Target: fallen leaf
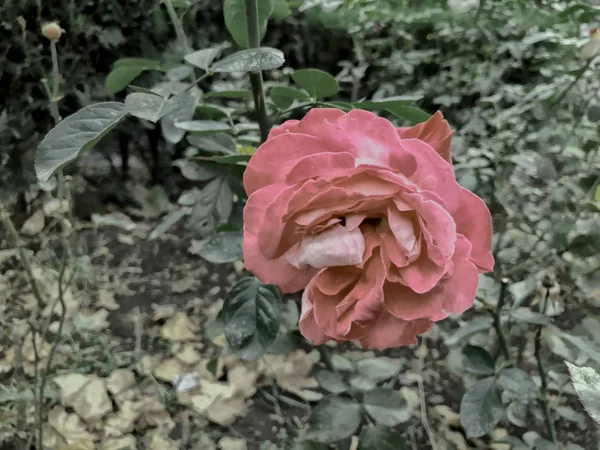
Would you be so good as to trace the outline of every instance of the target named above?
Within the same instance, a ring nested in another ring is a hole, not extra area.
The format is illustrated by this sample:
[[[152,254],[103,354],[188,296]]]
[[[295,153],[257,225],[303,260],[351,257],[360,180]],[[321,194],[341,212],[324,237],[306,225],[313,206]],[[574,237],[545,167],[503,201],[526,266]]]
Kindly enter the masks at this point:
[[[316,379],[310,376],[315,361],[303,350],[300,349],[284,355],[264,355],[259,364],[259,370],[269,377],[273,377],[278,386],[284,390],[294,394],[308,401],[317,401],[322,398],[322,394],[309,390],[312,388],[317,388],[319,385]]]
[[[109,326],[108,317],[108,311],[105,309],[100,309],[96,311],[88,309],[84,309],[75,314],[73,318],[74,327],[80,330],[101,331]]]
[[[251,367],[250,364],[245,364],[241,362],[228,370],[227,375],[229,383],[245,398],[251,398],[256,392],[256,383],[260,375],[260,373],[256,367]]]
[[[177,312],[175,315],[168,319],[161,329],[161,336],[165,339],[173,341],[182,341],[195,340],[196,338],[195,332],[199,329],[186,314],[182,312]]]
[[[135,374],[131,370],[123,369],[115,369],[107,379],[106,384],[108,391],[115,396],[117,396],[121,393],[131,388],[135,385]]]
[[[35,336],[35,351],[34,348],[34,339],[31,333],[28,333],[25,338],[22,346],[24,359],[29,362],[34,363],[36,359],[36,351],[38,356],[39,360],[43,361],[48,357],[51,347],[49,343],[45,341],[42,342],[42,339],[40,335],[36,333]]]
[[[162,361],[157,365],[153,369],[153,373],[156,378],[167,382],[172,383],[175,378],[181,374],[186,372],[186,368],[184,364],[176,358],[167,358]]]
[[[139,363],[138,361],[137,369],[140,373],[142,375],[148,376],[152,374],[155,368],[161,363],[162,359],[162,355],[152,355],[146,354],[141,357]]]
[[[140,415],[137,404],[131,401],[126,401],[121,404],[118,412],[109,414],[104,421],[104,436],[108,438],[114,438],[119,437],[134,431],[136,421]]]
[[[198,443],[198,449],[207,450],[217,450],[217,447],[215,443],[206,433],[202,433],[200,437],[200,439]]]
[[[44,212],[41,208],[40,210],[38,210],[31,216],[25,221],[21,229],[21,233],[28,236],[33,236],[38,234],[44,229],[45,225],[45,217]]]
[[[171,304],[152,304],[151,306],[154,312],[154,316],[152,317],[152,321],[156,321],[172,317],[177,311],[176,306]]]
[[[187,291],[191,289],[195,282],[194,278],[188,277],[190,278],[186,278],[179,280],[178,280],[172,283],[171,288],[172,292],[179,294],[185,293]]]
[[[444,423],[448,426],[453,427],[460,428],[460,415],[452,410],[449,406],[445,405],[437,405],[432,409],[440,415]]]
[[[193,365],[199,362],[202,356],[196,351],[194,344],[188,343],[184,343],[180,347],[174,355],[179,361],[186,365]]]
[[[161,427],[169,430],[175,427],[175,424],[169,413],[166,411],[165,407],[156,395],[148,394],[144,394],[137,400],[137,407],[140,412],[139,426],[143,428],[146,427]]]
[[[124,450],[122,449],[137,450],[137,442],[135,437],[132,434],[124,436],[117,438],[110,438],[104,440],[98,444],[97,450]]]
[[[200,413],[205,415],[210,421],[223,426],[228,426],[234,423],[237,417],[246,415],[246,408],[245,399],[237,391],[234,387],[226,383],[203,380],[200,387],[200,393],[191,397],[191,401],[193,409]]]
[[[93,442],[96,437],[94,434],[88,432],[84,424],[76,414],[68,414],[61,406],[57,406],[48,411],[47,418],[48,432],[45,436],[44,442],[48,447],[53,448],[63,447],[74,444],[83,445],[92,444],[91,448],[93,449]]]
[[[218,448],[221,450],[247,450],[247,444],[245,439],[239,438],[235,438],[226,436],[220,439],[218,443]]]
[[[15,351],[13,347],[10,347],[4,354],[4,355],[0,361],[0,375],[7,373],[11,371],[13,367],[13,363],[15,354]]]
[[[98,301],[96,302],[96,306],[110,310],[115,310],[119,308],[119,304],[117,303],[113,294],[106,290],[102,289],[98,291]]]
[[[61,210],[61,200],[57,199],[52,199],[43,204],[43,212],[46,217],[49,217],[60,210]]]
[[[59,385],[61,392],[61,400],[64,406],[71,406],[79,416],[89,423],[95,422],[107,414],[112,411],[112,403],[106,391],[106,387],[103,380],[94,375],[87,376],[73,373],[54,378],[55,383]]]
[[[127,245],[134,245],[135,243],[134,239],[130,236],[119,233],[118,235],[117,233],[117,240],[121,243]]]
[[[180,446],[180,440],[173,440],[164,435],[160,429],[156,429],[147,433],[145,437],[146,443],[146,448],[149,450],[179,450]]]

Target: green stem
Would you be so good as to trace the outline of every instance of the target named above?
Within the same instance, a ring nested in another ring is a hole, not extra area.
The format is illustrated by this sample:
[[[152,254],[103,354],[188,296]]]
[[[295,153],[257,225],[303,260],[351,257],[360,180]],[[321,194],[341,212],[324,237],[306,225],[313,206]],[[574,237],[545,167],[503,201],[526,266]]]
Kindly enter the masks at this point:
[[[507,361],[511,361],[511,357],[508,345],[502,328],[501,319],[501,314],[508,286],[508,282],[503,279],[501,282],[501,287],[498,302],[493,315],[493,325],[497,334],[501,349],[504,356]]]
[[[191,53],[191,50],[189,46],[188,40],[181,21],[179,18],[171,0],[165,0],[165,4],[171,21],[175,29],[176,34],[177,38],[180,42],[187,53]]]
[[[534,351],[541,383],[540,386],[540,401],[548,433],[553,443],[557,443],[557,438],[555,429],[548,402],[547,381],[547,377],[541,356],[541,334],[543,329],[543,325],[539,325],[536,332],[534,343]],[[547,288],[542,307],[542,314],[545,314],[549,297],[550,289]]]
[[[56,45],[56,41],[52,40],[50,41],[52,64],[52,92],[55,98],[57,97],[59,89],[59,69],[57,49]]]
[[[262,72],[258,71],[249,74],[253,95],[257,120],[259,124],[261,137],[261,142],[266,141],[270,130],[270,125],[265,103],[264,86]],[[257,0],[245,0],[246,15],[248,48],[258,48],[260,45],[260,35],[258,9],[258,4]]]

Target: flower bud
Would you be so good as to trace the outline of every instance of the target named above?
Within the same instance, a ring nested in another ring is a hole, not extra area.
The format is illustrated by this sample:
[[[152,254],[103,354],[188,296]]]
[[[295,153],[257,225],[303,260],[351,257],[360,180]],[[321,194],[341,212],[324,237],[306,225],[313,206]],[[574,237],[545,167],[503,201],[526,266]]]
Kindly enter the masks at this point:
[[[42,32],[43,36],[52,41],[58,41],[62,35],[65,31],[59,26],[57,22],[51,22],[43,25]]]

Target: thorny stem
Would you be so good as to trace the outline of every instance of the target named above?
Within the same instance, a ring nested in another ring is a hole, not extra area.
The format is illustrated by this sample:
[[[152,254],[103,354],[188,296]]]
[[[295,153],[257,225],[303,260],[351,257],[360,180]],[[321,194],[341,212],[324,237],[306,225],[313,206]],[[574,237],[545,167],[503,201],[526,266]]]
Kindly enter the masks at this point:
[[[536,332],[534,343],[534,351],[538,370],[541,382],[540,387],[540,401],[549,435],[553,443],[557,443],[557,439],[556,432],[548,403],[547,380],[547,376],[543,364],[541,356],[541,334],[543,329],[543,325],[539,325]],[[545,315],[551,289],[547,288],[542,307],[541,313]]]
[[[493,314],[493,325],[497,335],[503,355],[507,361],[511,361],[511,357],[508,345],[504,333],[501,322],[501,314],[508,286],[508,279],[501,279],[501,285],[500,292],[497,304]]]
[[[261,142],[266,141],[270,130],[270,125],[265,102],[264,86],[262,72],[258,71],[249,74],[254,100],[256,114],[260,129],[261,138]],[[258,9],[258,4],[257,0],[245,0],[246,15],[248,48],[258,48],[260,45],[260,35]]]

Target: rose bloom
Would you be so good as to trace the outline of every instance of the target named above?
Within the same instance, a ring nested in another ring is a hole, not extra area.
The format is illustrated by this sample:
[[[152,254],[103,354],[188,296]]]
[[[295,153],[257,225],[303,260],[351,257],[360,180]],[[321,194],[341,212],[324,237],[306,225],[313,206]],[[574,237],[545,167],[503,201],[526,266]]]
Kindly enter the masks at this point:
[[[478,274],[493,270],[491,217],[488,208],[479,197],[457,184],[451,160],[451,140],[453,133],[440,112],[413,128],[396,128],[387,120],[363,110],[312,109],[301,121],[291,120],[274,129],[250,160],[244,175],[244,186],[249,197],[244,212],[244,258],[247,269],[263,282],[276,285],[286,294],[304,289],[299,327],[303,335],[314,343],[353,341],[365,348],[383,349],[417,343],[416,335],[429,331],[435,322],[472,307],[478,286]]]

